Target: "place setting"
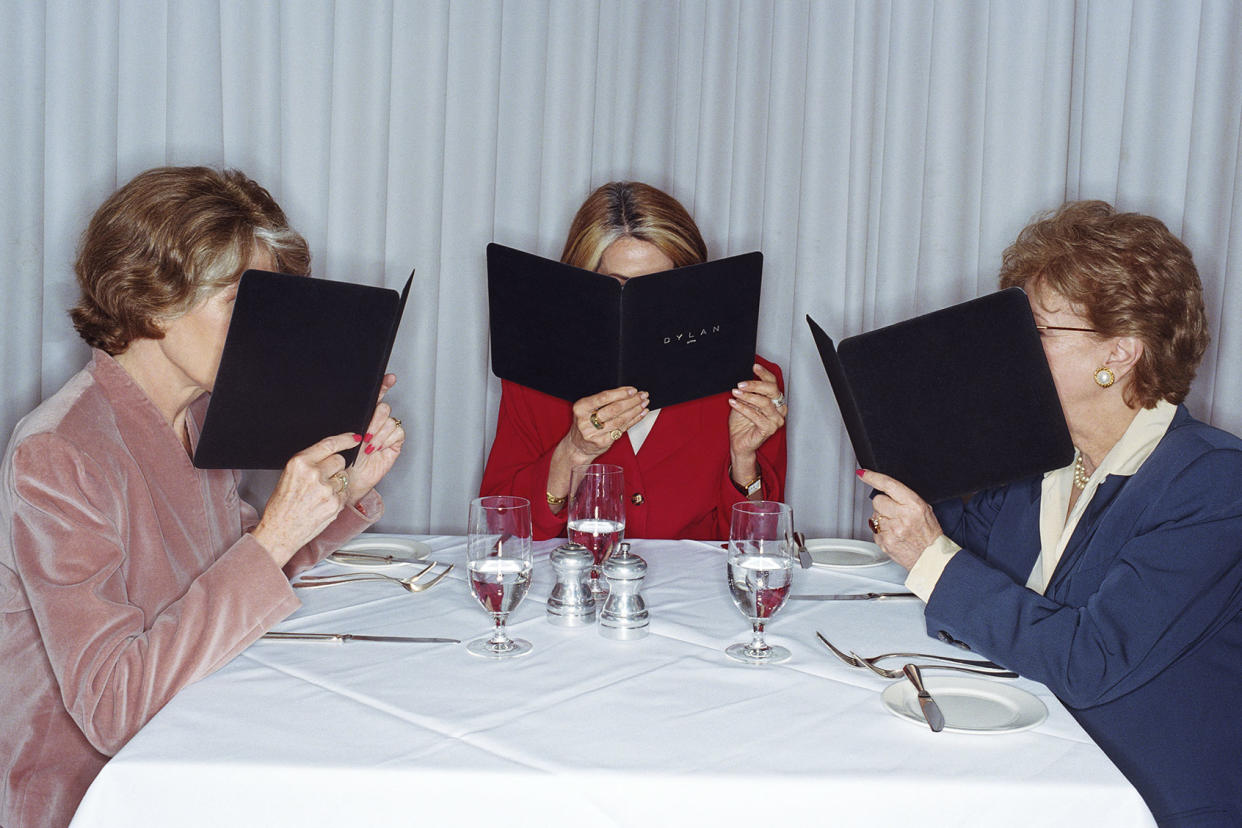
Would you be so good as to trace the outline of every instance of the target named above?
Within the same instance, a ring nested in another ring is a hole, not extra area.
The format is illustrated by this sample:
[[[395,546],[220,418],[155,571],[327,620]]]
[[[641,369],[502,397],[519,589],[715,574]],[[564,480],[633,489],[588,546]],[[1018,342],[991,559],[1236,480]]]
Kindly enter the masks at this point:
[[[363,534],[347,543],[325,558],[326,562],[344,567],[345,571],[302,575],[291,585],[295,588],[307,589],[365,582],[392,583],[413,594],[424,592],[439,584],[454,568],[454,564],[430,560],[431,548],[428,544],[406,537],[376,534]]]
[[[1047,708],[1039,698],[1022,689],[998,680],[1018,679],[1019,675],[990,660],[914,652],[894,652],[868,657],[840,649],[817,630],[817,640],[838,659],[850,667],[867,671],[881,679],[896,680],[881,692],[881,702],[891,713],[904,720],[927,727],[934,732],[944,731],[976,735],[992,735],[1024,731],[1040,725],[1048,716]],[[952,673],[925,677],[924,671]],[[890,661],[892,666],[880,665],[880,661]]]

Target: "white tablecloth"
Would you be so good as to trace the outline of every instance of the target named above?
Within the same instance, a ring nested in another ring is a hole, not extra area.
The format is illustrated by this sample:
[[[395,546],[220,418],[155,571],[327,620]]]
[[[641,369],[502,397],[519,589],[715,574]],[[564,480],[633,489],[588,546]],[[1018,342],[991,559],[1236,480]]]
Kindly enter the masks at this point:
[[[513,633],[534,642],[532,655],[508,661],[483,661],[456,645],[259,641],[215,674],[185,689],[102,770],[76,815],[73,826],[172,826],[591,825],[738,824],[873,825],[880,821],[930,825],[1149,825],[1153,822],[1139,795],[1045,687],[1022,679],[1015,683],[1040,697],[1050,710],[1047,721],[1030,731],[1000,735],[939,734],[889,713],[880,700],[888,681],[841,663],[817,643],[814,631],[863,654],[912,649],[962,655],[925,635],[919,601],[789,602],[769,625],[769,640],[789,646],[794,658],[784,664],[756,668],[727,660],[723,647],[749,637],[749,625],[728,599],[723,550],[715,543],[638,540],[632,548],[650,564],[644,592],[652,616],[650,637],[629,643],[603,639],[594,627],[567,630],[546,623],[544,602],[554,580],[546,555],[556,542],[538,544],[534,586],[510,623]],[[435,559],[459,564],[450,577],[427,593],[413,595],[389,583],[365,583],[298,592],[305,604],[280,630],[458,637],[464,641],[488,632],[491,623],[464,586],[464,538],[431,537]],[[865,591],[900,583],[901,569],[890,563],[861,570],[795,569],[794,592]],[[345,569],[327,562],[317,572]]]

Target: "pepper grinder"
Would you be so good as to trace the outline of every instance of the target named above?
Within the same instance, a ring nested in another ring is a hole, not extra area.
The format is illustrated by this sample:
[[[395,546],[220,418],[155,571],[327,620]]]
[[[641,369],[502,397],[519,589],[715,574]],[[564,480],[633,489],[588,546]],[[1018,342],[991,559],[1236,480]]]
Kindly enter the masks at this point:
[[[608,596],[600,613],[599,632],[601,636],[616,640],[632,640],[645,637],[649,632],[649,613],[639,592],[648,566],[641,557],[630,553],[628,543],[621,543],[618,553],[611,555],[602,566],[602,574],[607,580],[609,588]]]
[[[594,623],[596,615],[596,605],[589,583],[589,576],[593,563],[593,555],[584,545],[569,542],[553,550],[549,557],[556,576],[556,583],[547,602],[547,619],[553,625],[567,627],[579,627]]]

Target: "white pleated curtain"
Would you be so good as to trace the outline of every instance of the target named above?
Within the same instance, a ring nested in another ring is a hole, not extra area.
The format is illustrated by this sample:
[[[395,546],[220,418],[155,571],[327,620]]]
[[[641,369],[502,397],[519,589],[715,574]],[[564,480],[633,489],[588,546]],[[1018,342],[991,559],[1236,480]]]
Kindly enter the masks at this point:
[[[397,287],[412,266],[419,270],[391,366],[402,378],[390,398],[411,436],[407,453],[386,484],[386,530],[460,533],[494,431],[499,385],[489,368],[484,245],[493,240],[555,258],[576,205],[604,180],[637,178],[668,190],[691,208],[715,258],[759,248],[766,259],[759,351],[784,366],[791,401],[789,497],[800,525],[809,535],[865,536],[866,495],[803,316],[808,313],[839,338],[994,290],[1000,253],[1032,216],[1069,198],[1100,198],[1162,217],[1194,250],[1206,288],[1214,340],[1190,398],[1194,413],[1235,432],[1242,430],[1242,192],[1238,172],[1242,87],[1242,5],[1232,2],[1082,2],[664,1],[251,2],[216,0],[0,3],[0,162],[3,292],[0,368],[2,433],[75,371],[87,355],[64,314],[76,296],[71,267],[76,240],[93,208],[116,186],[151,165],[204,163],[239,167],[270,188],[311,243],[317,275]],[[324,337],[349,337],[349,319],[324,329]],[[278,411],[263,429],[281,428]]]

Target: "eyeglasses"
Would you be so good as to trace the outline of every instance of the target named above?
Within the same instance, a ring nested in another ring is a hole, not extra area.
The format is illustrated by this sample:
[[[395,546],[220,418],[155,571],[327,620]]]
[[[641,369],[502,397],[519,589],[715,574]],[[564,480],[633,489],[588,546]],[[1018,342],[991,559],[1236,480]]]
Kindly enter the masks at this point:
[[[1048,325],[1035,325],[1036,329],[1039,331],[1047,331],[1051,330],[1056,331],[1071,331],[1097,333],[1096,329],[1080,327],[1054,326]]]

